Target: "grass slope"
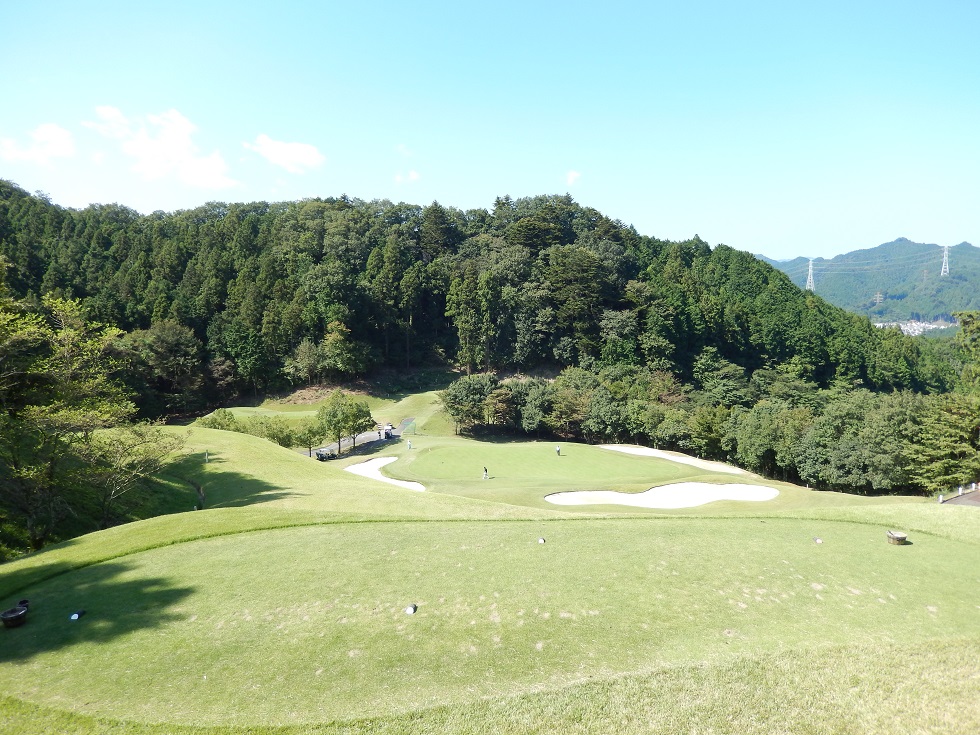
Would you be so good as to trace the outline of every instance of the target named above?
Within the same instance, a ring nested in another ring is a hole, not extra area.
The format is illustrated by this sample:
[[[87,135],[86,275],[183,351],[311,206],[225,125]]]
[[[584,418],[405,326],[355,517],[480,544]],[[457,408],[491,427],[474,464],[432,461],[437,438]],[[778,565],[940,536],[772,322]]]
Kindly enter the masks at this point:
[[[898,726],[914,732],[974,733],[980,724],[975,661],[980,653],[980,512],[897,499],[880,502],[783,486],[779,499],[766,503],[725,503],[661,514],[617,508],[551,509],[542,497],[555,490],[604,488],[634,491],[677,479],[731,482],[735,476],[565,443],[559,459],[550,444],[476,442],[443,434],[429,394],[388,405],[391,422],[417,417],[412,451],[405,441],[364,448],[362,456],[323,464],[246,435],[192,428],[186,457],[169,471],[205,489],[208,510],[164,516],[86,536],[0,567],[0,604],[31,598],[29,624],[0,634],[0,715],[3,733],[119,733],[672,732],[887,732]],[[426,483],[431,491],[417,494],[345,473],[342,467],[379,452],[400,457],[385,472]],[[884,531],[892,527],[910,531],[911,546],[889,546]],[[68,612],[87,609],[81,621],[68,622]],[[493,479],[479,479],[485,463]]]

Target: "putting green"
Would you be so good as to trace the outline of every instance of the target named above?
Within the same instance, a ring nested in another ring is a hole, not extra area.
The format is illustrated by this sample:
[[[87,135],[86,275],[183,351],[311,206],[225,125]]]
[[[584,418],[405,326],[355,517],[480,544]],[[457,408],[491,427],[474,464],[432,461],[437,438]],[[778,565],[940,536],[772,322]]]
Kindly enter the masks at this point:
[[[542,487],[643,487],[706,474],[704,470],[672,462],[616,453],[589,445],[565,445],[565,451],[560,457],[555,454],[553,444],[540,442],[484,443],[469,441],[438,445],[430,449],[423,449],[405,460],[406,471],[423,478],[437,486],[446,485],[455,488],[475,482],[481,488],[483,466],[487,466],[492,484],[488,487],[493,492],[493,485],[532,484]]]
[[[414,438],[412,451],[398,446],[399,460],[384,467],[383,474],[396,479],[419,482],[430,492],[539,509],[555,510],[559,507],[544,499],[552,493],[594,490],[641,493],[657,486],[687,481],[726,484],[732,483],[735,475],[675,462],[662,458],[629,454],[582,444],[562,444],[562,456],[556,455],[553,442],[480,442],[452,437]],[[810,491],[792,484],[774,481],[748,473],[737,475],[737,483],[777,488],[780,495],[764,502],[719,500],[711,504],[710,511],[716,513],[753,513],[804,508],[915,502],[920,503],[922,499],[904,497],[870,498],[840,493]],[[626,507],[612,503],[602,505],[560,506],[565,514],[704,514],[705,508],[655,508]],[[483,467],[488,469],[489,479],[483,480]]]
[[[334,524],[236,534],[152,549],[61,574],[21,592],[32,601],[29,625],[5,633],[0,656],[0,690],[19,699],[67,710],[143,722],[256,725],[296,724],[395,715],[443,704],[455,705],[698,662],[837,645],[887,646],[974,635],[977,623],[975,591],[980,583],[980,549],[975,545],[919,532],[908,547],[889,546],[882,526],[824,520],[766,519],[647,518],[540,521],[379,522]],[[75,609],[87,610],[78,622],[67,620]],[[405,606],[415,603],[419,612],[406,616]]]

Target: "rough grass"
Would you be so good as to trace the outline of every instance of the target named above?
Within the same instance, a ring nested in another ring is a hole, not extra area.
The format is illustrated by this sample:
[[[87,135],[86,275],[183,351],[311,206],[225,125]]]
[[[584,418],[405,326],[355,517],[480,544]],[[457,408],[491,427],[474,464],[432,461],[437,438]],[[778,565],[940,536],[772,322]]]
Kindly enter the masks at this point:
[[[617,508],[551,509],[541,498],[556,489],[640,489],[679,479],[731,482],[733,476],[570,444],[557,459],[550,443],[473,442],[432,430],[442,421],[428,393],[388,404],[385,421],[415,416],[420,431],[408,442],[386,442],[382,451],[401,457],[385,471],[429,485],[433,491],[416,494],[352,475],[341,469],[358,458],[322,464],[249,436],[194,428],[189,431],[186,457],[169,471],[204,488],[210,509],[161,517],[85,536],[0,568],[0,604],[31,598],[29,624],[0,634],[0,731],[7,733],[553,733],[865,733],[884,732],[975,733],[980,727],[976,660],[980,654],[980,512],[900,499],[870,500],[779,485],[781,496],[770,503],[732,503],[661,514]],[[887,528],[909,531],[912,544],[900,548],[885,543]],[[81,621],[68,622],[68,613],[85,608]],[[494,479],[479,479],[485,463]]]

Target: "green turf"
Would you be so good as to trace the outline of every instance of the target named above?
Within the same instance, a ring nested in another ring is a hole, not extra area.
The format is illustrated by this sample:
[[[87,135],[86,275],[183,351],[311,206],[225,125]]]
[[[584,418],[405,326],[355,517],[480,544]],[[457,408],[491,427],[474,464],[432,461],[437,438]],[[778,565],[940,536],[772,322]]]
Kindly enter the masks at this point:
[[[771,519],[747,529],[745,521],[677,519],[653,526],[628,519],[566,522],[362,523],[287,529],[215,538],[155,549],[65,574],[30,589],[36,612],[28,629],[8,640],[0,660],[19,665],[0,669],[0,686],[11,695],[105,715],[192,724],[298,722],[342,719],[352,712],[378,717],[490,696],[514,696],[534,686],[556,688],[621,671],[644,671],[743,654],[780,653],[803,646],[856,644],[863,647],[964,635],[976,629],[974,547],[945,539],[921,538],[916,546],[890,547],[878,529],[854,524]],[[936,559],[957,559],[940,594],[930,570]],[[89,612],[71,625],[66,615],[78,607]],[[408,603],[420,605],[416,616],[403,613]],[[813,544],[812,534],[822,534],[824,545]]]
[[[0,568],[0,604],[31,598],[29,623],[0,633],[0,733],[274,733],[518,732],[623,733],[665,732],[818,733],[914,732],[975,733],[980,725],[975,666],[980,649],[980,512],[908,499],[871,499],[814,492],[779,483],[780,497],[764,503],[718,503],[682,511],[659,512],[618,506],[565,508],[549,505],[543,497],[557,490],[604,488],[631,492],[678,480],[763,482],[564,442],[560,459],[549,442],[473,442],[447,432],[428,393],[388,403],[385,421],[417,417],[412,451],[406,439],[363,447],[357,456],[323,464],[247,435],[184,427],[187,455],[167,473],[205,489],[207,509],[164,516],[82,537]],[[384,471],[427,484],[430,492],[416,493],[348,474],[343,467],[380,454],[399,458]],[[887,528],[909,531],[912,544],[900,547],[885,542]],[[87,615],[71,623],[67,614],[82,607]]]

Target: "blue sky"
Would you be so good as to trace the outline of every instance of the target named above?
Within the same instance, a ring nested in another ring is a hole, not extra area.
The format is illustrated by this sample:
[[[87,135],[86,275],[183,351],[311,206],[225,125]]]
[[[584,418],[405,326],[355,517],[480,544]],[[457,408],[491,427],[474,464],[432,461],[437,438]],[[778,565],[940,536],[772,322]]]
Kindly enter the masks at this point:
[[[980,2],[664,3],[412,2],[74,2],[4,3],[0,35],[5,71],[0,80],[0,176],[68,207],[116,201],[143,212],[189,208],[210,201],[280,200],[345,194],[360,198],[492,208],[494,197],[565,193],[656,238],[682,239],[694,236],[776,258],[830,256],[905,236],[919,242],[980,244]]]

